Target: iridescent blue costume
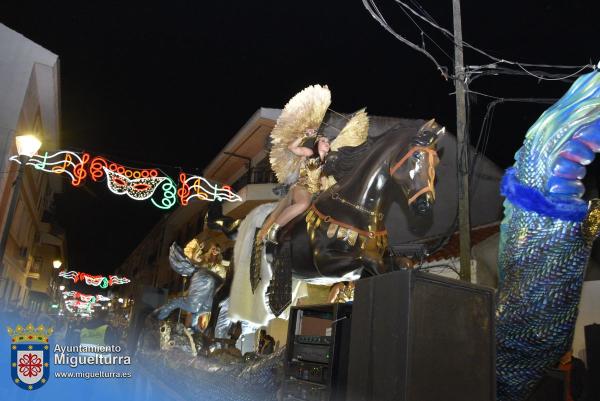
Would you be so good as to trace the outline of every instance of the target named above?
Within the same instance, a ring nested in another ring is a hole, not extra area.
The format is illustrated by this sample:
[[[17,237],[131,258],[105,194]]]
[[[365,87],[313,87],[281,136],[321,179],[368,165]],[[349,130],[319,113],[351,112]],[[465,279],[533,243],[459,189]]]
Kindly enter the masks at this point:
[[[600,72],[596,71],[579,78],[562,98],[544,113],[529,130],[522,148],[515,154],[515,166],[508,170],[502,182],[502,194],[506,196],[504,220],[501,225],[501,239],[499,253],[500,282],[497,307],[497,372],[499,401],[519,401],[525,399],[543,375],[546,369],[555,366],[562,355],[570,350],[585,271],[593,241],[598,233],[598,205],[595,201],[590,204],[581,199],[585,189],[581,181],[586,172],[586,167],[600,150]]]

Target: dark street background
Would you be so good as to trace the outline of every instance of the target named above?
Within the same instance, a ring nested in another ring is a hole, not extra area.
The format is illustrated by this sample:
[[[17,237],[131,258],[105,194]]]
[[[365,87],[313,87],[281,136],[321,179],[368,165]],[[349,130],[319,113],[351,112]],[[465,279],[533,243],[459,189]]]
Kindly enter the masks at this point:
[[[62,148],[104,155],[120,163],[144,167],[158,166],[174,177],[179,169],[198,174],[259,107],[282,107],[291,96],[310,84],[328,84],[332,92],[332,109],[349,113],[365,106],[372,115],[418,118],[434,118],[455,132],[455,103],[453,82],[444,80],[431,61],[394,38],[371,17],[360,0],[301,1],[201,2],[174,0],[167,2],[40,2],[4,0],[0,6],[0,22],[60,56]],[[470,0],[462,2],[463,40],[499,58],[521,62],[579,66],[600,61],[598,1],[518,1],[488,2]],[[87,183],[85,188],[72,189],[65,180],[65,191],[57,200],[56,216],[67,233],[71,269],[95,273],[111,273],[165,213],[150,204],[112,195],[103,184]],[[481,138],[481,125],[487,106],[494,98],[471,94],[470,139],[480,145],[480,150],[503,168],[508,167],[529,126],[548,105],[533,103],[504,103],[496,106],[490,128]],[[453,43],[422,20],[410,19],[395,0],[381,0],[376,3],[390,25],[400,34],[431,52],[440,64],[452,70]],[[470,90],[505,98],[560,98],[572,81],[548,81],[525,75],[483,75],[471,83]],[[438,24],[452,31],[452,1],[409,1],[410,7],[422,6]],[[465,65],[484,65],[494,61],[469,49],[465,51]],[[527,68],[566,76],[577,69]],[[524,71],[516,65],[503,65],[511,70]]]

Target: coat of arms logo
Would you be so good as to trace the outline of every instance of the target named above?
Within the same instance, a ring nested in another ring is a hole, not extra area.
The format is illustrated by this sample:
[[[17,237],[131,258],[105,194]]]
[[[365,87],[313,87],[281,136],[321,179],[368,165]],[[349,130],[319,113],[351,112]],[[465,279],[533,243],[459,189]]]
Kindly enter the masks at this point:
[[[48,339],[53,332],[53,328],[47,328],[41,325],[36,328],[31,323],[24,327],[17,325],[14,330],[11,326],[7,328],[8,333],[11,338],[11,374],[13,382],[18,386],[26,390],[36,390],[45,384],[48,380],[50,376],[50,356]]]

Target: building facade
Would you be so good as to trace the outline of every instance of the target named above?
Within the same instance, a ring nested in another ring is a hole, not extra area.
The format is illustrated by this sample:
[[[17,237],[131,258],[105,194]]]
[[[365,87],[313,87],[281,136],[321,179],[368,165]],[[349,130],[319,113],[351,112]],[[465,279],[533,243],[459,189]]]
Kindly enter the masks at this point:
[[[58,260],[66,264],[66,245],[64,233],[52,220],[51,213],[54,195],[62,189],[61,178],[43,173],[26,167],[21,188],[17,195],[18,200],[12,224],[6,228],[6,220],[9,204],[14,194],[13,185],[17,176],[18,164],[8,160],[10,156],[16,154],[15,135],[34,134],[43,142],[40,151],[58,149],[60,140],[60,80],[58,56],[38,45],[4,25],[0,25],[0,161],[2,174],[0,174],[0,230],[10,230],[7,244],[0,270],[0,305],[23,308],[33,313],[45,310],[56,304],[57,296],[56,282],[57,270],[53,268],[53,261]]]

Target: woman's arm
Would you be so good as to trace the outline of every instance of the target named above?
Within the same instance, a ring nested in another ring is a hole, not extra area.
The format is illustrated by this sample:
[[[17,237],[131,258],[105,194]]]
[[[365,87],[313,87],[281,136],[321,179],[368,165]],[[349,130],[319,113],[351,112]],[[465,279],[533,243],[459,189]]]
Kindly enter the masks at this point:
[[[307,137],[316,136],[316,131],[312,130],[308,130],[306,136],[299,137],[290,144],[288,148],[291,152],[298,156],[305,157],[309,157],[313,155],[312,149],[302,146],[300,146],[301,142]]]

